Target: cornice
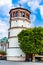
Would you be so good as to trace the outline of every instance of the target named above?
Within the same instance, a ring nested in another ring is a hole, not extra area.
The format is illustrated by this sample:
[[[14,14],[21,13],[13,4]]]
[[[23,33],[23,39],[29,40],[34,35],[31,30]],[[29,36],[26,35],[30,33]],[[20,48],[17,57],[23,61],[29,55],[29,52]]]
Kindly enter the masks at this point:
[[[18,20],[23,20],[25,22],[26,20],[29,24],[30,22],[31,24],[30,19],[28,19],[25,17],[12,17],[10,21],[11,22],[15,20],[17,21]]]
[[[17,38],[17,36],[9,36],[8,39],[13,38]]]
[[[22,27],[12,27],[7,30],[16,29],[28,29],[30,28]]]

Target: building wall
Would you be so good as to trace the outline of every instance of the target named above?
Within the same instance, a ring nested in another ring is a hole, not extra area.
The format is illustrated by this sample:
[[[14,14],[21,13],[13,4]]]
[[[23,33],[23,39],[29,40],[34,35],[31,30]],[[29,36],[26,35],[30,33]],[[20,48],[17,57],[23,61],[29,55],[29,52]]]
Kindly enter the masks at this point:
[[[21,27],[20,29],[16,28],[17,29],[10,29],[9,33],[10,31],[10,37],[13,36],[17,36],[17,35],[22,29]]]
[[[10,27],[8,33],[9,31],[9,48],[7,50],[7,60],[13,60],[17,61],[20,60],[18,61],[25,60],[25,53],[23,52],[22,51],[19,47],[19,44],[17,36],[22,30],[29,28],[30,19],[29,15],[30,17],[30,12],[27,10],[23,8],[19,8],[17,9],[13,9],[9,12],[10,14]],[[17,16],[14,16],[16,12]],[[19,15],[22,14],[24,16]]]
[[[25,57],[21,57],[13,56],[7,56],[7,59],[13,61],[25,61]]]
[[[15,21],[11,21],[11,27],[27,27],[28,29],[29,25],[29,21],[28,23],[26,20],[13,20]]]
[[[25,55],[20,48],[9,48],[7,51],[8,55],[7,53],[7,56],[17,56],[21,57],[21,56],[25,57]]]
[[[18,58],[19,61],[24,60],[25,60],[25,53],[23,52],[22,51],[19,47],[19,44],[17,36],[22,30],[28,28],[29,24],[29,22],[25,20],[19,20],[21,19],[18,20],[14,21],[16,20],[11,21],[11,28],[9,30],[10,34],[9,39],[9,48],[7,50],[7,60],[11,59],[16,61]],[[14,58],[12,58],[13,56]],[[17,58],[15,58],[15,57],[16,57]]]
[[[0,42],[0,50],[2,51],[6,51],[6,50],[8,47],[8,43],[2,42]]]
[[[18,38],[17,37],[15,38],[9,38],[9,47],[19,47]]]

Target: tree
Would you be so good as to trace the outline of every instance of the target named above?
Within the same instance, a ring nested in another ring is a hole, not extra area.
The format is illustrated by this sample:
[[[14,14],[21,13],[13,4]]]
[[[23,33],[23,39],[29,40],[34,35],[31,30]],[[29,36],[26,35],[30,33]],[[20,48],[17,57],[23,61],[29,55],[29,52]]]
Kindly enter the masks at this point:
[[[34,53],[30,50],[32,50],[34,44],[32,42],[32,36],[33,38],[32,30],[28,29],[30,30],[22,30],[18,35],[18,39],[20,44],[19,45],[23,52],[27,54]]]
[[[35,27],[35,28],[28,29],[26,30],[22,30],[18,35],[18,41],[20,44],[19,45],[22,50],[25,54],[43,54],[43,28],[39,27]]]
[[[1,56],[2,55],[6,55],[6,52],[4,51],[0,51]]]

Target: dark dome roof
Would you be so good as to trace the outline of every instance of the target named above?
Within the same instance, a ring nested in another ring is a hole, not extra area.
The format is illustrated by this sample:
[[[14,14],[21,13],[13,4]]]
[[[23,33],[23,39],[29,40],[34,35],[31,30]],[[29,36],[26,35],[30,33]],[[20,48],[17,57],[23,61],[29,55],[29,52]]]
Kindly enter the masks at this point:
[[[31,14],[32,13],[28,10],[24,8],[18,7],[19,8],[15,8],[11,9],[9,13],[13,10],[20,9],[26,10],[27,11]]]

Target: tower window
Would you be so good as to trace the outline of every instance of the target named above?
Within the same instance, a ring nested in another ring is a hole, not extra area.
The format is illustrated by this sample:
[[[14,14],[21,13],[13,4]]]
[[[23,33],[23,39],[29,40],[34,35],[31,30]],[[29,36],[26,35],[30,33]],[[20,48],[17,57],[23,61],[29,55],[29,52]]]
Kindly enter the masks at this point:
[[[22,13],[21,11],[20,14],[21,18],[23,14]]]
[[[14,15],[14,17],[17,17],[18,16],[18,12],[15,12]]]
[[[23,13],[23,17],[25,17],[24,12]]]
[[[22,12],[20,12],[20,16],[23,17],[24,17],[24,13]]]

